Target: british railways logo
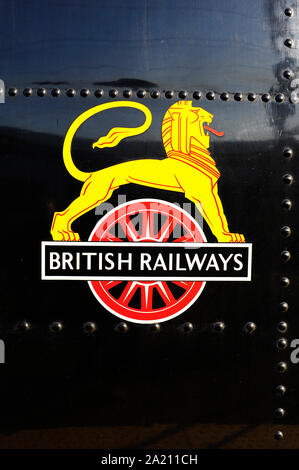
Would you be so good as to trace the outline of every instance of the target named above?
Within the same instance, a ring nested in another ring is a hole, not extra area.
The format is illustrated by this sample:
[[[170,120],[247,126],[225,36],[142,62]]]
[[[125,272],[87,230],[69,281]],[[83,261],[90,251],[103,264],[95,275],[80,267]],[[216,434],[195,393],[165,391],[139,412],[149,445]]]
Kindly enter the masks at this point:
[[[54,242],[42,242],[42,280],[88,280],[92,292],[98,301],[113,314],[126,320],[139,323],[154,323],[168,320],[180,314],[190,307],[203,291],[206,281],[250,281],[251,275],[252,245],[246,243],[243,234],[230,232],[217,187],[217,182],[220,175],[208,150],[210,133],[220,137],[224,134],[210,127],[213,116],[201,108],[192,107],[192,102],[178,102],[169,108],[162,122],[162,137],[167,157],[161,160],[149,159],[127,162],[92,173],[85,173],[75,167],[71,154],[71,143],[78,128],[90,117],[109,108],[126,107],[137,108],[145,114],[145,124],[136,128],[115,128],[93,144],[93,148],[115,147],[122,139],[143,133],[151,126],[152,115],[147,107],[138,103],[120,101],[100,105],[86,111],[73,122],[66,135],[63,150],[64,163],[71,175],[84,182],[80,196],[63,211],[54,213],[51,231]],[[108,199],[114,190],[131,182],[144,186],[181,192],[194,203],[219,243],[208,243],[201,227],[191,215],[171,202],[153,199],[139,199],[121,204],[101,218],[92,231],[88,241],[80,241],[80,235],[72,231],[71,224],[79,217]]]

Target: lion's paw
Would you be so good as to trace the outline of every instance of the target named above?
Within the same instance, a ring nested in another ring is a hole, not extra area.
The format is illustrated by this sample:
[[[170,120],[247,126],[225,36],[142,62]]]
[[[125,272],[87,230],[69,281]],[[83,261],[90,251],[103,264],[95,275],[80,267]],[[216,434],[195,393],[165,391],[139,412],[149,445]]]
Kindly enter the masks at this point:
[[[224,232],[219,236],[217,238],[218,242],[223,242],[228,243],[226,242],[235,243],[241,243],[245,242],[245,238],[243,234],[226,232]]]
[[[68,231],[66,232],[66,231],[64,232],[69,238],[70,239],[65,241],[80,241],[80,237],[79,234],[72,231]]]
[[[52,230],[51,233],[52,237],[54,241],[80,241],[80,237],[79,234],[72,231],[62,230],[61,231],[57,230]]]
[[[51,234],[54,241],[80,241],[80,239],[79,234],[74,232],[71,230],[69,230],[69,226],[68,221],[64,218],[62,213],[56,212],[55,213],[53,219],[51,231]]]

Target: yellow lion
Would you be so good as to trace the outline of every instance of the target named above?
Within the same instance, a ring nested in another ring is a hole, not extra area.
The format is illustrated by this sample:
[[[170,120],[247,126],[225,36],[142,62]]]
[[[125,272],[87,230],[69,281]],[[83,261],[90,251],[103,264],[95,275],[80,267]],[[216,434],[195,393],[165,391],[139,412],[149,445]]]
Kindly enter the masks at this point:
[[[209,131],[217,135],[224,135],[208,127],[214,116],[200,107],[193,107],[191,101],[180,101],[172,105],[165,114],[162,125],[162,137],[167,157],[161,160],[155,159],[145,159],[132,161],[119,164],[94,172],[82,172],[73,163],[71,152],[72,140],[77,130],[87,119],[96,114],[107,109],[123,107],[139,109],[146,115],[144,124],[136,128],[114,128],[106,135],[93,144],[93,148],[114,147],[124,138],[143,133],[150,127],[152,120],[151,111],[145,106],[137,102],[117,101],[96,106],[81,114],[71,125],[66,135],[63,148],[63,156],[65,165],[69,173],[75,178],[84,182],[80,195],[63,212],[55,212],[51,229],[53,240],[80,241],[79,234],[72,231],[71,226],[76,219],[111,197],[114,190],[125,184],[132,183],[156,188],[182,192],[190,201],[194,202],[219,242],[245,242],[244,235],[236,233],[230,233],[228,225],[218,193],[217,182],[220,175],[215,163],[208,150],[209,146]]]

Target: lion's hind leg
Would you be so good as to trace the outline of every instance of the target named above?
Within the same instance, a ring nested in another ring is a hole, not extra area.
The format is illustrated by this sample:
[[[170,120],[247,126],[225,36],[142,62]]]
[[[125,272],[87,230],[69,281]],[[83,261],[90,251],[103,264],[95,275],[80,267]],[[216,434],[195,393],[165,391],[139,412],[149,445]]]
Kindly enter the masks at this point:
[[[51,229],[51,233],[53,240],[60,241],[80,241],[79,234],[72,231],[71,226],[74,221],[81,216],[94,208],[99,204],[110,198],[117,185],[114,185],[115,177],[110,176],[103,172],[103,175],[99,175],[100,172],[96,172],[91,174],[84,183],[79,197],[74,200],[64,211],[54,213]]]

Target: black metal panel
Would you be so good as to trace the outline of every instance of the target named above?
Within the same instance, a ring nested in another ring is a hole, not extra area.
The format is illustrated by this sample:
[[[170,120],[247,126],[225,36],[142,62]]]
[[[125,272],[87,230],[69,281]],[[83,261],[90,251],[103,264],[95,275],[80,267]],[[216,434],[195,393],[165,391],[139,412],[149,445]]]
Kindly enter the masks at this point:
[[[212,2],[193,0],[189,2],[162,0],[124,2],[120,0],[82,2],[69,0],[60,2],[50,1],[41,3],[34,0],[22,2],[0,2],[6,14],[2,16],[1,23],[2,40],[1,59],[3,66],[3,78],[16,86],[39,85],[107,86],[153,87],[187,89],[200,87],[219,91],[268,91],[273,87],[277,90],[282,82],[278,63],[282,61],[285,30],[291,29],[296,32],[295,18],[284,15],[284,2],[273,2],[266,0],[252,0],[249,4],[245,2],[216,0]],[[286,4],[296,7],[296,2],[292,0]],[[278,75],[273,79],[273,71]],[[293,55],[285,62],[290,62]]]

